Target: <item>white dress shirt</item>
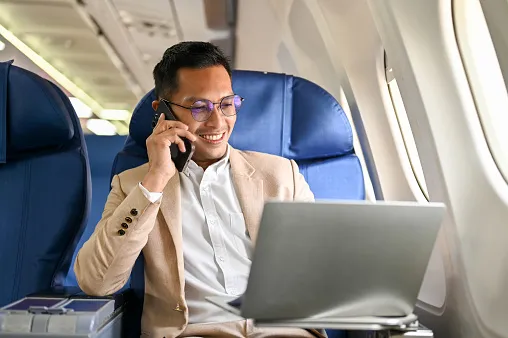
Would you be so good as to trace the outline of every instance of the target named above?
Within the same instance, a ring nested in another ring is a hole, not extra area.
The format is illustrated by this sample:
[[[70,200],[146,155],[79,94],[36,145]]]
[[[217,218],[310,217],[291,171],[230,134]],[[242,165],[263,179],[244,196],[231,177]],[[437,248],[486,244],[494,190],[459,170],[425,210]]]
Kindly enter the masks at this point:
[[[238,199],[232,181],[229,158],[229,146],[226,155],[223,159],[210,166],[205,171],[191,160],[186,171],[179,173],[180,177],[182,224],[185,279],[186,283],[185,290],[190,323],[205,323],[238,320],[235,316],[206,301],[204,297],[213,296],[241,295],[245,290],[250,269],[253,246],[246,229],[245,223]],[[151,193],[140,184],[140,187],[145,195],[152,203],[161,198],[162,193]]]

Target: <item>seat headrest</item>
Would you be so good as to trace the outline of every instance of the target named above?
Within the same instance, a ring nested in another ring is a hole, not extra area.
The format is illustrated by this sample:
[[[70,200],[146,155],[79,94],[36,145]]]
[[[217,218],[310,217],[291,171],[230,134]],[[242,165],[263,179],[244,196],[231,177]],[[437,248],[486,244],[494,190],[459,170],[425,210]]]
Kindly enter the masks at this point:
[[[327,91],[315,84],[303,78],[282,74],[235,70],[233,74],[233,88],[235,93],[245,98],[229,143],[235,148],[270,153],[297,160],[317,159],[345,155],[353,152],[353,141],[352,130],[347,117],[338,102]],[[145,142],[151,131],[151,123],[154,113],[151,104],[155,97],[153,90],[143,97],[134,110],[130,125],[130,135],[138,146],[145,147]]]
[[[11,158],[20,158],[26,153],[42,150],[48,150],[61,147],[74,138],[75,130],[70,115],[69,109],[73,106],[66,106],[62,98],[57,92],[50,82],[33,73],[15,66],[10,62],[0,62],[0,163],[4,163]]]
[[[152,132],[152,120],[155,113],[152,107],[152,102],[157,99],[154,90],[152,89],[140,100],[133,111],[133,112],[129,126],[129,134],[130,138],[134,139],[135,143],[144,146],[146,149],[146,140]]]

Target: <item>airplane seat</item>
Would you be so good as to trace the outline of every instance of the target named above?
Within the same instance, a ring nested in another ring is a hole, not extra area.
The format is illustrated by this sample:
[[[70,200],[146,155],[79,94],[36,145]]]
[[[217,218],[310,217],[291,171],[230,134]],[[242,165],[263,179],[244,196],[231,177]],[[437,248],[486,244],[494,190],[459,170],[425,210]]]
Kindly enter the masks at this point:
[[[107,136],[91,134],[84,135],[84,138],[86,143],[90,168],[92,189],[91,206],[87,224],[76,248],[75,249],[70,267],[64,283],[65,286],[78,286],[76,277],[74,271],[74,264],[77,254],[83,245],[90,237],[101,218],[106,201],[110,191],[110,174],[114,159],[117,153],[123,148],[126,138],[124,135]]]
[[[315,84],[302,78],[285,74],[265,73],[253,71],[236,71],[233,76],[233,86],[234,92],[245,98],[237,119],[233,133],[230,139],[230,144],[237,149],[257,151],[273,154],[295,160],[314,194],[316,199],[365,199],[364,180],[360,163],[354,151],[352,129],[347,117],[339,103],[327,91]]]
[[[90,206],[90,176],[87,150],[79,121],[68,98],[57,86],[33,73],[15,66],[10,62],[1,62],[0,67],[0,210],[2,216],[0,220],[0,256],[1,268],[0,289],[0,307],[32,293],[62,285],[71,263],[72,254],[86,223]]]
[[[241,109],[237,116],[236,124],[229,144],[238,149],[265,152],[296,160],[316,199],[344,199],[357,200],[365,198],[364,180],[359,160],[354,152],[352,130],[349,122],[343,110],[337,101],[323,89],[310,81],[290,75],[236,70],[233,74],[233,88],[235,93],[245,98]],[[146,141],[152,130],[151,123],[154,113],[151,104],[155,97],[153,90],[144,96],[135,109],[130,124],[130,132],[123,150],[117,155],[112,170],[112,176],[147,162]],[[138,259],[131,274],[130,285],[142,300],[144,289],[143,255]],[[333,336],[340,333],[330,331],[328,335]]]

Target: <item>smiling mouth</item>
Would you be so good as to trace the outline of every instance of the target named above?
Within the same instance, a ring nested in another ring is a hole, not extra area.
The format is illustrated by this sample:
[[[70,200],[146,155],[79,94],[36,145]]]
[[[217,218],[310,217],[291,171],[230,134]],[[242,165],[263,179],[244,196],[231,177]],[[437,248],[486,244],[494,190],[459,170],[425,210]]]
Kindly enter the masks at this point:
[[[222,132],[224,133],[216,134],[200,134],[199,137],[208,143],[215,144],[221,143],[224,139],[226,134],[226,132]]]

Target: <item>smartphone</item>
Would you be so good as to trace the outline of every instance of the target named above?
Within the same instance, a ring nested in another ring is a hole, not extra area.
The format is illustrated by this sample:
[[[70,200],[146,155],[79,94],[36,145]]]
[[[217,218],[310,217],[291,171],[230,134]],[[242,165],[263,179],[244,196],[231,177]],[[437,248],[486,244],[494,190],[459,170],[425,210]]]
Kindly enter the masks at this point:
[[[194,144],[187,139],[182,137],[183,143],[184,141],[186,152],[181,152],[177,144],[171,144],[170,148],[171,156],[177,170],[180,172],[184,171],[187,167],[189,162],[192,157],[195,150]],[[152,123],[152,128],[154,128],[157,124],[160,114],[164,114],[166,120],[171,120],[178,121],[172,112],[169,106],[162,100],[159,103],[158,108],[154,116]]]

